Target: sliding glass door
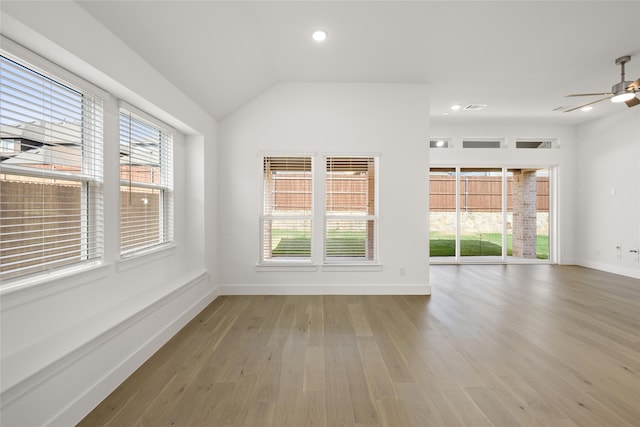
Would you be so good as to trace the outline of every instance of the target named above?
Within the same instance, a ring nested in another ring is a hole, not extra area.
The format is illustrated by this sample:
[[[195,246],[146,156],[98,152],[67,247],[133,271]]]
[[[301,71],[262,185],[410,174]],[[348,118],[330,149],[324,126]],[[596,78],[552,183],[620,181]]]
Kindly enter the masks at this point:
[[[550,215],[551,211],[550,186],[550,170],[546,168],[509,168],[507,172],[507,250],[507,255],[512,259],[521,262],[527,261],[550,260],[550,232],[551,226]]]
[[[492,262],[500,262],[503,258],[503,170],[496,168],[461,168],[459,172],[459,216],[460,230],[459,237],[460,249],[459,256],[468,260]]]
[[[431,168],[430,173],[430,257],[432,262],[486,262],[490,263],[513,262],[536,262],[552,260],[550,238],[552,211],[550,184],[551,171],[547,168]]]
[[[455,261],[457,251],[457,226],[458,222],[457,213],[457,172],[456,168],[432,168],[430,171],[430,256],[435,257],[442,261]]]

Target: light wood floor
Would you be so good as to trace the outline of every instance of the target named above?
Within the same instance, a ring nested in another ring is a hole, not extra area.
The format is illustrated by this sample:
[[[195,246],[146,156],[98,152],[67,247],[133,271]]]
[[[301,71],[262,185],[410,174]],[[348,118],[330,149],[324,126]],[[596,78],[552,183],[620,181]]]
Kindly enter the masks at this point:
[[[640,281],[578,267],[540,265],[431,266],[432,297],[388,296],[240,296],[218,298],[82,421],[80,426],[368,426],[474,426],[617,427],[640,426]]]

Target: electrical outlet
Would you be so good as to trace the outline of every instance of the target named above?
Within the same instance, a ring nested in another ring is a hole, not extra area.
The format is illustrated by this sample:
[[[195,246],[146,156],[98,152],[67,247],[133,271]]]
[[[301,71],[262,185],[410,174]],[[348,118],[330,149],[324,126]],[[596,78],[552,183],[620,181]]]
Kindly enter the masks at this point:
[[[406,269],[405,267],[401,267],[400,270],[400,276],[404,277],[405,275],[406,277]]]

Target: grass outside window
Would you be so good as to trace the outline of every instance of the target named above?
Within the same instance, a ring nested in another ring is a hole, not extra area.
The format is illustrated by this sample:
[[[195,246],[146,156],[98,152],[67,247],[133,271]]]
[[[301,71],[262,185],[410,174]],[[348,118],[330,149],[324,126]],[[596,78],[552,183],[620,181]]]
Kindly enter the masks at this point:
[[[499,233],[475,233],[477,234],[460,235],[460,242],[461,256],[502,256],[502,235]],[[430,257],[455,257],[455,235],[449,235],[433,232],[430,235]],[[549,259],[549,240],[547,235],[538,235],[536,245],[536,258],[543,260]],[[512,256],[512,235],[507,233],[507,256]]]
[[[274,229],[272,231],[274,247],[272,251],[273,257],[309,257],[311,252],[311,236],[306,232],[302,231]],[[337,230],[335,231],[329,231],[327,238],[328,255],[339,257],[364,257],[366,246],[365,231],[349,231]]]

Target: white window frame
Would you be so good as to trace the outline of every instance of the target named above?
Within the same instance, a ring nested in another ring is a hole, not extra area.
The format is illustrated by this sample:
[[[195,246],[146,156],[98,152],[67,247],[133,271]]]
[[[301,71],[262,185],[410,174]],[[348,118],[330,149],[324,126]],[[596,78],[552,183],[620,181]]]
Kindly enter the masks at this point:
[[[6,38],[0,37],[3,48],[0,53],[6,58],[20,66],[15,68],[17,73],[23,67],[35,77],[51,81],[82,96],[80,134],[82,160],[80,172],[64,171],[11,164],[11,162],[0,163],[0,174],[53,182],[60,180],[79,183],[81,192],[80,213],[80,256],[74,261],[75,256],[62,261],[46,261],[47,255],[43,252],[42,263],[9,269],[0,275],[2,284],[39,280],[41,275],[50,275],[53,271],[60,272],[76,270],[79,265],[103,261],[104,248],[103,235],[103,191],[102,162],[103,132],[103,104],[108,94],[96,87]],[[12,138],[25,140],[25,135],[19,135],[18,127],[13,127],[10,120],[3,120],[6,124],[2,130],[3,135]],[[54,123],[47,125],[45,121],[48,116],[42,116],[41,128],[46,130],[49,125],[53,136]],[[21,151],[20,144],[13,143],[14,155],[19,156]],[[51,147],[50,153],[54,153],[59,144],[45,144],[43,139],[43,146]],[[9,144],[3,145],[3,154],[8,155]],[[17,106],[12,108],[21,109],[27,105],[25,100],[25,106]]]
[[[379,250],[380,245],[379,228],[380,154],[369,153],[359,154],[325,154],[319,155],[303,153],[288,154],[276,153],[261,153],[259,157],[260,189],[261,195],[260,200],[258,259],[255,271],[316,271],[320,269],[324,271],[381,271],[381,266]],[[311,221],[311,256],[302,260],[290,258],[264,258],[265,233],[264,220],[290,218],[286,216],[272,216],[265,214],[265,184],[264,163],[266,157],[303,157],[311,159],[311,198],[312,202],[311,215],[303,216],[294,216],[290,219],[300,220],[302,219]],[[326,203],[327,195],[326,167],[328,158],[346,158],[373,159],[374,165],[374,215],[363,215],[356,218],[351,215],[343,219],[351,220],[355,219],[374,222],[372,232],[374,237],[371,260],[358,257],[337,260],[326,257],[327,219],[333,220],[344,218],[339,215],[327,215]]]
[[[260,232],[259,265],[268,266],[294,266],[309,265],[313,263],[314,257],[314,231],[315,189],[315,179],[314,156],[307,154],[265,154],[259,156],[260,162],[259,169],[261,172],[261,189],[260,224],[259,228]],[[272,215],[266,212],[265,206],[267,202],[267,177],[265,174],[265,164],[268,158],[279,159],[289,158],[308,159],[310,170],[310,187],[311,191],[310,196],[311,200],[310,213],[306,214],[282,215]],[[308,257],[269,257],[265,256],[265,248],[267,244],[271,246],[271,240],[267,241],[268,237],[265,222],[274,221],[300,221],[309,223],[310,247],[310,252]]]
[[[451,138],[430,138],[429,143],[429,148],[432,149],[449,149],[454,148],[452,142]]]
[[[558,149],[558,142],[556,138],[516,138],[513,147],[518,150],[553,149]],[[539,143],[539,146],[535,147],[531,147],[527,146],[526,147],[527,143]],[[521,143],[524,146],[518,147]]]
[[[125,188],[146,190],[157,191],[159,199],[158,222],[158,241],[149,243],[142,242],[137,245],[124,248],[122,222],[123,207],[120,205],[120,258],[124,260],[174,246],[174,187],[173,164],[173,149],[174,129],[141,110],[123,101],[120,101],[119,120],[120,147],[129,146],[132,141],[123,141],[122,137],[121,120],[124,114],[139,124],[159,132],[159,159],[160,181],[157,183],[143,182],[120,178],[120,195]]]
[[[326,266],[344,266],[379,265],[379,195],[380,155],[364,154],[328,154],[323,157],[324,182],[325,188],[325,202],[323,205],[323,264]],[[366,159],[372,161],[374,166],[373,177],[374,183],[374,189],[373,214],[355,215],[337,215],[328,213],[326,200],[328,196],[327,179],[327,161],[334,159]],[[339,257],[334,258],[327,255],[328,251],[328,225],[329,221],[341,221],[357,221],[373,222],[373,227],[366,231],[367,235],[365,241],[365,257]],[[373,236],[373,243],[370,248],[367,242]],[[371,233],[374,235],[370,237],[367,233]]]
[[[482,138],[477,138],[462,138],[460,146],[463,150],[490,150],[492,149],[497,150],[505,148],[505,138],[496,138],[492,137]],[[497,146],[492,146],[494,144]]]

